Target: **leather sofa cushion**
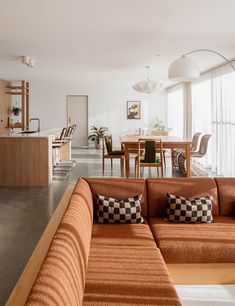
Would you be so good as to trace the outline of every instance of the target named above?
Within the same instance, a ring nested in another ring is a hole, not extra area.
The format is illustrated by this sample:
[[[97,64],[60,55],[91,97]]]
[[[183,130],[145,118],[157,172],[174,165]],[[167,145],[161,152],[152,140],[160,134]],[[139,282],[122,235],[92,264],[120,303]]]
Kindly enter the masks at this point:
[[[170,278],[161,254],[154,241],[152,234],[148,225],[142,224],[94,224],[91,245],[84,297],[83,302],[83,306],[100,305],[126,305],[130,306],[143,305],[181,305],[176,292]]]
[[[215,178],[218,187],[218,191],[220,206],[220,215],[225,216],[235,216],[235,178]]]
[[[202,197],[208,195],[213,195],[213,216],[219,215],[219,211],[217,190],[217,186],[214,179],[208,178],[165,178],[161,179],[146,179],[148,198],[148,217],[161,217],[165,216],[168,206],[168,202],[167,193],[182,196],[186,198],[197,197]]]
[[[85,282],[85,276],[87,268],[92,228],[93,216],[93,208],[92,197],[89,186],[84,180],[80,179],[76,186],[68,207],[65,213],[53,239],[47,255],[29,295],[26,305],[30,306],[47,305],[67,305],[76,306],[82,304]]]
[[[142,194],[141,204],[142,210],[142,216],[147,218],[147,198],[145,180],[143,179],[131,179],[99,178],[100,179],[94,178],[86,178],[85,180],[87,181],[91,189],[93,196],[93,201],[96,206],[96,194],[100,194],[105,196],[112,197],[120,199],[131,197],[137,195]]]
[[[153,217],[149,219],[149,223],[157,244],[160,249],[166,263],[235,263],[235,217],[224,217],[218,216],[214,218],[216,223],[206,224],[178,224],[167,222],[160,218]]]

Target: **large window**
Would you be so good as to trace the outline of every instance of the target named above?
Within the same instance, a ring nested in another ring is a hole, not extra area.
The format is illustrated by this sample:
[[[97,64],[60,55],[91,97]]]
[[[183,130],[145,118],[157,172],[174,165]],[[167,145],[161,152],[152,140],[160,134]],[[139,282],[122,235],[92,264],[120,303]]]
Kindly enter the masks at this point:
[[[183,113],[184,115],[183,104],[183,90],[182,86],[176,86],[174,87],[169,89],[167,93],[167,125],[168,129],[172,129],[171,130],[172,135],[177,136],[183,138],[184,122]]]
[[[212,170],[216,172],[218,175],[231,176],[235,176],[235,72],[212,78],[212,136],[213,134],[212,149],[213,152],[212,157]]]
[[[212,99],[211,86],[211,79],[192,85],[191,91],[192,95],[192,134],[199,132],[206,134],[212,134],[212,113],[211,115],[212,108],[212,104],[211,97]],[[197,163],[198,162],[207,168],[211,168],[212,163],[211,148],[211,140],[210,138],[207,153],[205,157],[201,159],[197,159]]]
[[[228,176],[235,176],[235,72],[228,72],[226,67],[215,70],[207,79],[207,80],[197,84],[192,85],[192,128],[193,132],[211,133],[212,135],[207,156],[200,161],[204,166],[209,167],[216,173],[219,175]]]

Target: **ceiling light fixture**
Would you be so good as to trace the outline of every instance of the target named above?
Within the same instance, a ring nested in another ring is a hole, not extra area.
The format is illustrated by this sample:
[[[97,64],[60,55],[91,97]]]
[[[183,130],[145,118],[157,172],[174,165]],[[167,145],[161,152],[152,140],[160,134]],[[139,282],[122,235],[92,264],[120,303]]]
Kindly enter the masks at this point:
[[[32,58],[28,56],[22,56],[22,63],[31,68],[34,68],[35,64],[35,60]]]
[[[168,70],[168,76],[170,80],[177,82],[190,82],[194,80],[199,79],[200,75],[200,71],[198,66],[196,62],[190,58],[186,57],[189,55],[193,53],[204,51],[206,52],[210,52],[216,54],[224,59],[232,68],[235,72],[235,67],[231,61],[230,61],[225,57],[221,54],[215,51],[208,49],[197,49],[184,54],[182,57],[174,61],[170,66]]]
[[[139,92],[146,93],[160,92],[164,87],[164,85],[162,83],[151,80],[150,81],[150,76],[149,69],[150,71],[150,66],[145,66],[145,67],[148,71],[148,76],[147,80],[138,82],[135,85],[134,83],[133,89]]]

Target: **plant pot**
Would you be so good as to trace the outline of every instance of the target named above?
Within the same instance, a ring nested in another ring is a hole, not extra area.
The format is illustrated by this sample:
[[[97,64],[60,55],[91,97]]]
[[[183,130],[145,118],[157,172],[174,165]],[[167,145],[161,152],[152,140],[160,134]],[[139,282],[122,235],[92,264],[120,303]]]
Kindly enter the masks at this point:
[[[98,143],[98,141],[95,141],[95,145],[96,149],[101,149],[102,147],[102,142],[100,139]]]

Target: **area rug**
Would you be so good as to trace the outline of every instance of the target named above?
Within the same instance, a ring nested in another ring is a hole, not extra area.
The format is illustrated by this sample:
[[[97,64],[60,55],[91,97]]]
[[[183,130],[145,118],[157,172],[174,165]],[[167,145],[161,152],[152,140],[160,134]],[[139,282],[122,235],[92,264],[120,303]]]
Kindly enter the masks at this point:
[[[191,165],[191,176],[202,177],[208,176],[208,173],[200,169],[196,166],[195,165]]]
[[[191,165],[191,177],[207,177],[208,175],[208,173],[204,171],[195,165]],[[186,177],[186,173],[182,173],[178,168],[174,168],[172,171],[173,177]]]

